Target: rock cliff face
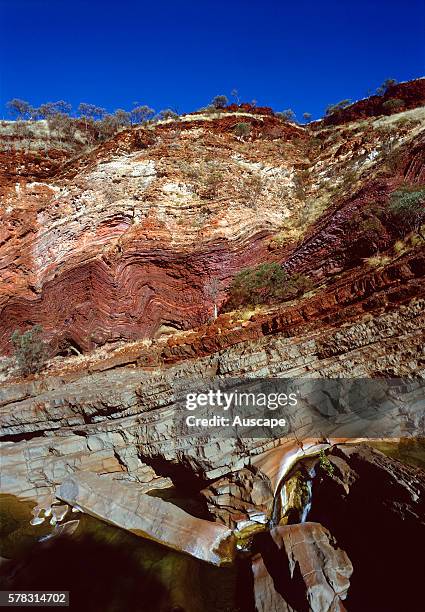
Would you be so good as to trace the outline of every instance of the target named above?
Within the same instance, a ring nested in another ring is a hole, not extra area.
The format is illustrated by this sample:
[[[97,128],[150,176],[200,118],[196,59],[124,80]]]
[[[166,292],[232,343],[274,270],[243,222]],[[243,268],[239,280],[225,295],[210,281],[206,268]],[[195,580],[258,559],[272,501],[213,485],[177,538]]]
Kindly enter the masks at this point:
[[[150,338],[164,330],[196,328],[212,316],[213,306],[209,284],[216,279],[218,306],[225,302],[227,285],[237,271],[265,260],[279,260],[289,272],[306,272],[319,283],[363,265],[363,259],[389,248],[395,241],[392,225],[382,226],[372,241],[361,229],[361,218],[372,206],[385,204],[390,193],[408,177],[410,185],[423,182],[423,108],[414,108],[399,114],[331,127],[316,125],[314,129],[288,124],[261,108],[254,113],[243,108],[214,115],[189,115],[154,126],[124,131],[102,144],[63,162],[70,151],[61,150],[60,165],[52,151],[54,164],[39,170],[49,155],[35,151],[38,134],[34,125],[30,152],[17,145],[1,178],[0,281],[0,345],[3,352],[10,352],[9,333],[34,321],[41,324],[53,348],[68,340],[81,350],[88,350],[112,341]],[[245,121],[252,130],[244,140],[234,134],[234,126]],[[415,93],[423,87],[422,79],[404,88]]]
[[[344,123],[363,118],[382,115],[387,115],[404,110],[424,105],[425,101],[425,83],[424,79],[419,79],[413,82],[396,83],[389,86],[382,95],[373,95],[355,103],[341,110],[333,116],[329,116],[324,119],[325,124],[334,125]],[[397,100],[396,104],[389,102]]]
[[[318,469],[318,479],[313,481],[312,504],[309,520],[319,521],[328,528],[349,556],[356,570],[352,577],[348,604],[351,609],[378,609],[395,611],[406,608],[419,611],[421,598],[420,589],[421,577],[425,568],[421,552],[425,544],[425,484],[423,471],[384,456],[379,452],[368,447],[336,446],[327,457],[334,470]]]
[[[393,541],[399,559],[409,555],[401,536],[391,540],[387,532],[408,533],[409,540],[422,538],[424,475],[365,447],[343,445],[340,435],[303,444],[298,437],[233,439],[185,436],[175,423],[174,381],[206,381],[256,377],[297,378],[424,377],[425,251],[420,227],[398,227],[387,211],[392,194],[398,189],[421,190],[425,184],[423,79],[388,93],[387,98],[372,98],[346,109],[338,119],[300,127],[284,121],[265,108],[234,107],[212,114],[197,113],[125,131],[95,147],[87,148],[82,127],[79,153],[52,139],[43,123],[29,125],[26,140],[10,141],[10,124],[0,126],[3,165],[0,176],[0,437],[2,493],[36,501],[56,496],[110,522],[215,564],[230,560],[237,550],[251,550],[256,610],[365,610],[364,585],[373,563],[383,553],[395,585],[400,563],[388,566]],[[298,299],[247,310],[225,312],[229,285],[238,270],[275,260],[290,274],[308,274],[313,289]],[[10,333],[40,323],[52,356],[41,373],[22,378],[11,355]],[[317,475],[309,481],[310,506],[278,517],[276,500],[295,460],[309,461]],[[169,503],[152,497],[174,485],[188,498],[202,499],[204,517],[196,519]],[[392,610],[391,596],[380,597],[383,577],[379,574],[370,609]],[[388,96],[405,99],[406,107],[398,114],[380,113]],[[376,540],[375,553],[365,562],[361,539]],[[323,470],[317,453],[329,448],[330,471]],[[417,591],[412,587],[405,599],[414,611]],[[235,125],[247,122],[250,132],[238,137]],[[286,524],[297,514],[310,522],[297,525]],[[118,501],[127,495],[133,506],[124,510]],[[80,355],[64,356],[64,342]],[[358,531],[348,529],[343,519],[361,526]],[[370,490],[377,499],[370,505]]]

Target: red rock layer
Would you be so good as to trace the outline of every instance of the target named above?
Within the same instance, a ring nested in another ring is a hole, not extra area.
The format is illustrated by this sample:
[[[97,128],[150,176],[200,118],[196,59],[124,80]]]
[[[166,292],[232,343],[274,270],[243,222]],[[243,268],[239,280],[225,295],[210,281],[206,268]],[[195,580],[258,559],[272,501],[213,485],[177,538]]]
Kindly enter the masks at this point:
[[[376,204],[385,206],[391,191],[404,181],[420,184],[424,175],[424,145],[417,128],[403,128],[400,166],[391,176],[382,170],[380,151],[382,133],[360,128],[343,134],[312,155],[312,134],[302,128],[289,125],[267,112],[242,117],[253,129],[245,142],[234,135],[234,127],[242,118],[226,113],[217,118],[192,117],[147,128],[124,131],[86,154],[52,167],[51,160],[25,152],[9,159],[0,188],[0,353],[11,352],[10,333],[40,323],[54,348],[67,339],[84,351],[120,338],[128,340],[154,336],[163,325],[185,330],[203,325],[213,314],[213,302],[207,287],[213,277],[219,281],[218,306],[226,300],[226,288],[237,271],[267,260],[280,261],[289,272],[306,272],[317,282],[329,282],[334,276],[350,269],[357,289],[340,289],[339,299],[332,288],[321,289],[302,316],[297,308],[284,311],[294,327],[338,315],[339,310],[350,316],[348,304],[365,303],[371,296],[362,296],[362,285],[356,278],[356,268],[363,265],[363,259],[374,253],[360,229],[348,225],[357,214]],[[356,186],[334,198],[328,186],[344,172],[358,168]],[[413,279],[422,275],[412,270],[407,281],[397,267],[405,295],[394,294],[394,303],[420,293]],[[325,201],[320,213],[309,222],[304,217],[307,204],[321,198]],[[390,228],[383,228],[378,247],[385,250],[395,239]],[[262,321],[262,333],[285,327],[274,319]],[[273,246],[269,239],[283,228],[289,228],[288,238]],[[291,230],[303,226],[300,240],[292,239]],[[335,178],[324,175],[331,168]],[[208,186],[215,193],[204,196]]]
[[[375,95],[361,100],[323,119],[323,125],[338,125],[364,118],[373,117],[381,115],[388,115],[405,110],[412,109],[425,104],[425,78],[415,80],[390,86],[383,96]],[[392,99],[396,99],[402,101],[404,105],[392,109],[385,106],[385,102]]]
[[[147,248],[137,243],[119,259],[113,262],[107,262],[100,258],[71,269],[47,282],[43,287],[41,295],[32,299],[13,299],[3,308],[0,321],[0,345],[6,349],[11,349],[9,341],[11,330],[20,328],[28,321],[41,324],[50,340],[55,346],[65,339],[70,340],[83,350],[89,350],[108,341],[151,337],[162,323],[178,329],[187,329],[198,326],[212,315],[212,304],[206,301],[204,290],[214,265],[214,274],[223,278],[264,258],[268,249],[260,238],[257,244],[255,240],[245,252],[232,254],[222,245],[210,245],[210,249],[186,254],[164,249]]]
[[[366,272],[363,268],[355,274],[350,274],[312,297],[291,305],[282,307],[271,313],[254,315],[249,322],[237,326],[233,323],[231,314],[221,316],[214,326],[206,326],[187,337],[171,337],[167,342],[167,346],[161,350],[159,357],[161,361],[172,363],[184,359],[208,355],[247,340],[256,340],[262,336],[279,333],[294,337],[302,336],[307,332],[329,326],[338,326],[347,321],[351,321],[364,315],[380,313],[416,298],[425,297],[425,253],[402,258],[385,269]]]

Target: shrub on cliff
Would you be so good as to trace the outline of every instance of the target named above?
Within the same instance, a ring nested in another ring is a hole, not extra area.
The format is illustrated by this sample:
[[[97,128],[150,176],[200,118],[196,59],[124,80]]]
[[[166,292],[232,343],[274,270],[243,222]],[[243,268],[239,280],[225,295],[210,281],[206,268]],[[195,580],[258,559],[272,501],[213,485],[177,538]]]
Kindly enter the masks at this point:
[[[16,120],[13,126],[13,130],[14,134],[19,138],[17,139],[23,140],[25,144],[25,140],[29,146],[31,134],[30,128],[29,130],[28,125],[25,121]]]
[[[130,125],[132,120],[131,113],[123,109],[118,108],[114,112],[114,116],[117,123],[119,127],[126,127]]]
[[[415,232],[424,238],[421,232],[421,227],[425,222],[425,187],[413,186],[415,187],[405,187],[395,191],[391,195],[389,209],[396,223],[401,234],[409,232]]]
[[[135,106],[130,113],[131,123],[138,124],[144,123],[148,121],[153,117],[155,113],[154,109],[153,109],[146,105],[139,106]],[[163,113],[167,111],[162,111]],[[161,118],[166,118],[165,116]]]
[[[74,138],[76,129],[76,125],[75,120],[70,117],[64,113],[56,113],[48,116],[47,121],[50,133],[55,133],[60,142],[65,141],[70,141]]]
[[[265,185],[265,181],[261,174],[254,174],[254,173],[247,176],[239,187],[240,195],[244,201],[245,204],[251,208],[256,209],[258,203],[263,193]]]
[[[80,103],[78,107],[78,111],[80,115],[83,119],[89,120],[93,120],[93,121],[102,119],[102,118],[106,113],[106,109],[97,106],[92,104],[86,103]]]
[[[376,93],[379,95],[384,95],[389,89],[391,87],[397,84],[397,80],[390,78],[385,80],[382,84],[382,85],[377,88]]]
[[[243,139],[249,135],[251,131],[251,127],[249,123],[244,122],[240,122],[235,125],[233,129],[234,134],[239,138],[243,140]]]
[[[217,168],[213,165],[207,165],[203,175],[199,179],[199,186],[197,192],[202,199],[211,199],[216,198],[219,192],[219,188],[223,181],[223,173]]]
[[[262,304],[269,304],[292,299],[302,294],[311,288],[312,284],[309,278],[302,274],[297,274],[289,276],[277,262],[265,263],[253,268],[247,268],[236,275],[229,289],[229,297],[226,307],[226,311],[244,306],[252,306]]]
[[[48,357],[48,349],[41,336],[43,328],[39,325],[35,325],[30,329],[21,334],[18,330],[14,331],[11,337],[11,341],[15,350],[14,355],[18,366],[21,372],[24,376],[41,370]]]
[[[334,473],[334,467],[333,465],[328,458],[326,454],[324,449],[322,449],[321,451],[320,449],[319,458],[320,456],[319,462],[320,468],[328,474],[328,476],[332,477]]]
[[[364,258],[376,253],[388,246],[387,243],[388,238],[386,228],[383,222],[384,220],[383,212],[380,207],[376,206],[364,211],[358,211],[346,222],[346,229],[351,237],[351,245],[350,249],[351,255],[351,259]]]
[[[178,114],[174,111],[171,109],[164,109],[159,112],[157,117],[159,120],[176,119],[178,118]]]
[[[401,111],[404,107],[405,105],[405,101],[401,99],[393,98],[391,98],[383,102],[382,106],[386,111],[391,112],[397,112]]]
[[[345,99],[335,104],[331,105],[329,105],[326,109],[326,116],[329,116],[338,113],[347,107],[351,104],[351,100],[349,99]]]
[[[228,98],[224,95],[218,95],[213,98],[211,105],[216,109],[223,109],[227,106],[228,102]]]
[[[59,114],[70,115],[72,108],[71,104],[63,100],[60,100],[56,102],[51,102],[43,103],[37,110],[38,117],[46,119],[53,116]]]
[[[274,113],[279,117],[285,121],[291,122],[295,122],[296,121],[296,117],[295,112],[291,109],[286,109],[286,110],[279,112]]]
[[[10,113],[15,116],[17,120],[22,120],[29,119],[32,115],[33,109],[31,105],[27,101],[17,98],[15,98],[9,101],[8,101],[6,105]]]

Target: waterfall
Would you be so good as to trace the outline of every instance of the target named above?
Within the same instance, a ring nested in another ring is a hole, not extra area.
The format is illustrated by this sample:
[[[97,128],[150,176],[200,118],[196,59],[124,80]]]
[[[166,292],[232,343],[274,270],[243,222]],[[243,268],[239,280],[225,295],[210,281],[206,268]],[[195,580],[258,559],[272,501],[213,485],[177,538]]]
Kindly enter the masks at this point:
[[[284,513],[285,513],[288,501],[287,496],[286,487],[286,483],[282,482],[279,487],[275,497],[272,514],[270,522],[269,527],[272,528],[278,525],[281,518]]]
[[[312,503],[312,489],[313,479],[316,475],[314,465],[309,471],[309,478],[306,483],[307,491],[307,500],[304,506],[300,521],[301,523],[305,523],[307,519],[308,513],[310,512]]]

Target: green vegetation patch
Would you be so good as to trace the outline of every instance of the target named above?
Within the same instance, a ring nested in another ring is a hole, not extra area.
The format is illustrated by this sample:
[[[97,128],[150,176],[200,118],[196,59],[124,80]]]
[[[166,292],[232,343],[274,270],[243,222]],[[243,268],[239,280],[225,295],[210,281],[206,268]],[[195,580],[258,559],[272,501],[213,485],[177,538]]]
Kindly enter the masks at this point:
[[[18,330],[14,331],[11,337],[11,341],[15,350],[15,357],[18,366],[23,376],[40,371],[44,365],[48,357],[48,348],[42,339],[42,326],[36,325],[30,329],[21,334]]]
[[[265,263],[253,268],[247,268],[236,275],[229,289],[229,299],[226,306],[227,310],[238,308],[242,306],[251,306],[276,303],[293,299],[301,295],[312,288],[312,282],[307,276],[300,274],[288,275],[286,271],[276,262]]]
[[[333,476],[334,472],[334,467],[327,456],[324,449],[321,449],[319,455],[319,462],[320,468],[324,471],[331,477]]]
[[[409,231],[420,233],[421,226],[425,221],[425,186],[407,186],[392,192],[390,199],[390,204],[389,209],[392,215]]]

